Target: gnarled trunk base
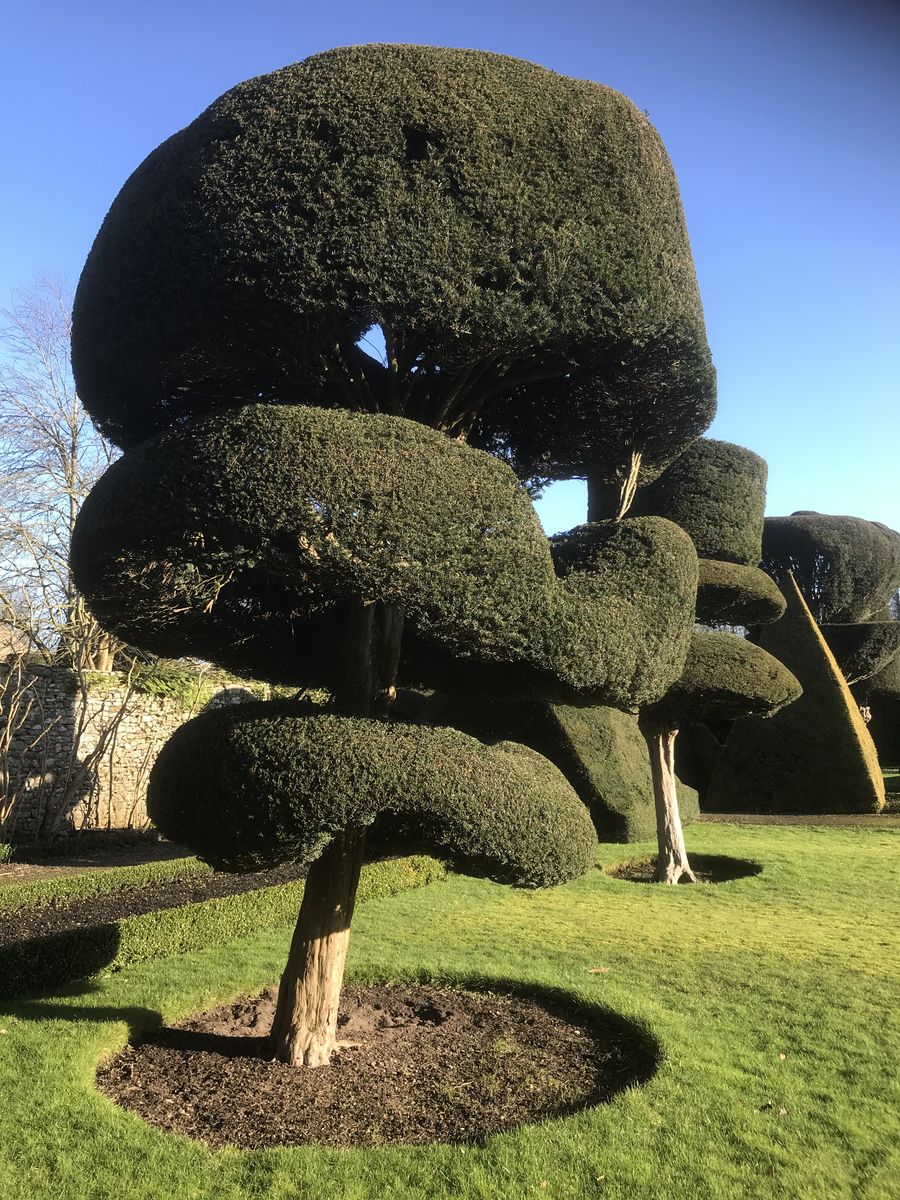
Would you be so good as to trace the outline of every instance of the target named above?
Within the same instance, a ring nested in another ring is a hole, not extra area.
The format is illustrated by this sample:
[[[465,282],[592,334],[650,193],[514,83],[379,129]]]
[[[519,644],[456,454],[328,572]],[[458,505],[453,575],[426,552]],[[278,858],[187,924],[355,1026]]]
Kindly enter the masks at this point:
[[[286,967],[281,979],[270,1044],[273,1058],[290,1065],[313,1067],[327,1065],[335,1048],[338,1010],[353,911],[362,862],[365,834],[354,830],[338,834],[310,869]]]
[[[654,792],[658,847],[655,881],[667,884],[697,882],[687,856],[678,804],[674,759],[675,740],[678,731],[659,721],[641,719],[640,726],[648,746]]]
[[[364,852],[365,832],[357,828],[338,833],[309,871],[286,967],[282,976],[270,1041],[272,1057],[289,1065],[313,1067],[327,1065],[335,1049],[338,1010],[350,933],[350,928]],[[396,691],[395,682],[402,638],[403,614],[398,607],[359,599],[347,603],[344,642],[342,647],[340,681],[335,690],[334,708],[350,717],[386,719]]]

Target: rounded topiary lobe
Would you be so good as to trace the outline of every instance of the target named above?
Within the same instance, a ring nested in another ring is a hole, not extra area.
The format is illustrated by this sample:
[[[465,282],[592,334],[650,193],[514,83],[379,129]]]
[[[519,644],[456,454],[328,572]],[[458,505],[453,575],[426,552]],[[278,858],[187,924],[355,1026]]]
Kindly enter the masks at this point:
[[[760,561],[764,514],[767,465],[758,455],[740,446],[703,437],[696,441],[654,482],[638,490],[630,515],[659,515],[673,521],[689,534],[700,558],[757,567]]]
[[[674,337],[700,364],[696,387],[708,393],[702,311],[677,184],[661,140],[639,109],[610,89],[493,53],[417,46],[371,45],[336,49],[236,86],[151,154],[127,181],[103,224],[82,274],[74,309],[73,362],[80,395],[105,434],[121,446],[131,445],[174,421],[225,403],[309,401],[406,413],[429,424],[453,426],[447,398],[475,387],[482,399],[530,378],[565,374],[575,361],[587,370],[659,338]],[[383,369],[354,348],[362,332],[377,322],[387,333],[390,369]]]
[[[763,568],[778,582],[784,585],[790,572],[800,588],[818,624],[861,622],[879,612],[900,582],[900,534],[880,523],[853,517],[804,512],[787,517],[766,518],[763,542]]]
[[[698,622],[705,625],[757,626],[779,619],[785,611],[785,600],[779,588],[771,578],[758,568],[735,563],[702,558],[699,562],[699,573],[696,612]]]
[[[885,668],[900,654],[900,621],[879,621],[842,624],[826,624],[821,626],[821,631],[839,666],[848,684],[854,684],[876,674]]]
[[[423,699],[414,719],[422,723],[452,726],[489,743],[510,740],[531,746],[560,769],[588,809],[601,842],[629,842],[645,840],[655,832],[655,819],[651,778],[646,746],[635,715],[608,707],[574,706],[487,696],[477,693],[455,696],[434,693]],[[690,787],[680,789],[680,809],[685,823],[696,817],[699,810],[697,794]]]
[[[799,698],[803,690],[795,676],[775,657],[748,640],[729,633],[697,632],[693,634],[685,667],[680,678],[659,702],[646,708],[641,716],[662,717],[673,728],[703,720],[730,720],[746,716],[769,717]]]
[[[565,694],[627,706],[660,696],[681,668],[687,649],[696,583],[696,557],[688,538],[669,522],[656,519],[628,522],[595,536],[577,567],[560,580],[532,505],[508,466],[485,454],[404,418],[301,407],[256,405],[223,412],[171,429],[129,451],[109,469],[83,505],[72,540],[72,564],[77,585],[102,624],[136,646],[170,657],[193,654],[246,674],[282,683],[332,686],[339,663],[335,640],[343,605],[360,598],[403,606],[411,632],[451,661],[467,659],[519,672],[534,686],[557,685]]]
[[[325,715],[307,717],[288,705],[267,702],[211,711],[181,726],[161,751],[150,777],[147,812],[166,836],[184,843],[217,868],[242,871],[316,860],[335,833],[370,826],[382,813],[388,821],[393,852],[427,848],[451,858],[461,869],[525,887],[549,886],[576,877],[594,865],[596,839],[589,815],[558,769],[534,751],[511,742],[489,747],[458,731]]]

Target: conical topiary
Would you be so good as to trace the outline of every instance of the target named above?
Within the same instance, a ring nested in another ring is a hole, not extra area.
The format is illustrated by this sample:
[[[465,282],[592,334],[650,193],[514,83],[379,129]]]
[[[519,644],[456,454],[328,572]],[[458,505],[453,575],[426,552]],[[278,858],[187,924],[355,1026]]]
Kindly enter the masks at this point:
[[[803,696],[771,719],[744,718],[735,722],[709,785],[708,806],[716,810],[795,813],[877,812],[884,806],[884,786],[875,747],[842,674],[797,584],[790,575],[782,585],[787,604],[785,617],[761,631],[760,645],[781,660],[803,685]]]

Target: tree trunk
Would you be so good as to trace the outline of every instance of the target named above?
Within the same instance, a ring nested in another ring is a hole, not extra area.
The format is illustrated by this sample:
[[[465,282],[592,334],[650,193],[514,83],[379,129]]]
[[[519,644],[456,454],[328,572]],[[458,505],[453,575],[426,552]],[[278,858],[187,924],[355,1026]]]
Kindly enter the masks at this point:
[[[365,830],[351,828],[337,834],[310,869],[287,963],[281,980],[269,1047],[274,1058],[293,1066],[317,1067],[327,1065],[335,1048],[338,1011],[355,900],[365,845]],[[356,717],[386,717],[394,696],[403,622],[402,612],[398,607],[360,600],[348,604],[340,681],[335,691],[335,707],[343,714]]]
[[[286,967],[281,979],[275,1017],[271,1034],[271,1048],[275,1059],[293,1066],[317,1067],[327,1065],[335,1048],[338,1009],[350,932],[350,927],[362,861],[365,839],[363,831],[349,830],[337,835],[310,869]]]
[[[671,884],[696,881],[687,856],[678,804],[674,759],[674,749],[678,730],[663,722],[642,719],[639,725],[648,746],[654,792],[658,846],[655,881]]]

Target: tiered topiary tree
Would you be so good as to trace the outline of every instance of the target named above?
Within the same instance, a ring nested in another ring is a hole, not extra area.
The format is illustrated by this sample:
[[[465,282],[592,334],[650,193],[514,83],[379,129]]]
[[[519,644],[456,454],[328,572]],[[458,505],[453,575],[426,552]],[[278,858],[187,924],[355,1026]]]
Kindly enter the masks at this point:
[[[73,360],[84,403],[106,433],[127,450],[85,504],[72,551],[79,582],[102,621],[146,648],[192,654],[277,682],[328,686],[340,723],[273,708],[200,718],[165,748],[149,798],[156,820],[218,864],[313,862],[275,1017],[274,1051],[287,1062],[322,1063],[333,1050],[338,996],[365,826],[387,809],[401,845],[413,812],[433,844],[498,877],[529,883],[557,881],[585,867],[592,840],[584,813],[554,769],[527,750],[487,749],[460,734],[373,725],[393,696],[405,619],[414,682],[453,670],[568,699],[631,706],[659,697],[681,670],[688,646],[697,559],[687,537],[666,521],[644,520],[610,530],[587,563],[560,583],[529,501],[506,466],[460,442],[488,401],[515,387],[613,363],[617,354],[674,336],[701,359],[707,352],[698,295],[675,179],[657,136],[639,110],[610,90],[492,54],[373,45],[334,51],[234,88],[150,156],[124,187],[95,241],[76,296]],[[386,342],[383,364],[360,350],[361,335],[377,324]],[[705,402],[710,381],[697,378],[697,404]],[[516,779],[489,782],[489,766]]]
[[[760,556],[767,467],[762,459],[744,448],[710,439],[699,439],[652,484],[637,492],[632,513],[663,516],[677,523],[692,539],[700,556],[695,618],[704,626],[732,626],[777,619],[785,605],[776,587],[756,565]],[[795,678],[776,659],[733,633],[695,632],[683,674],[660,700],[641,707],[639,722],[649,753],[655,803],[658,847],[656,879],[664,883],[695,880],[685,848],[675,772],[675,742],[680,729],[705,720],[727,720],[750,714],[769,716],[798,697],[801,691]],[[555,553],[558,568],[581,562],[580,544],[598,526],[588,525],[556,540]]]
[[[876,748],[880,764],[884,767],[900,767],[900,655],[886,667],[857,684],[852,689],[854,696],[860,707],[868,708],[871,718],[868,729]]]

